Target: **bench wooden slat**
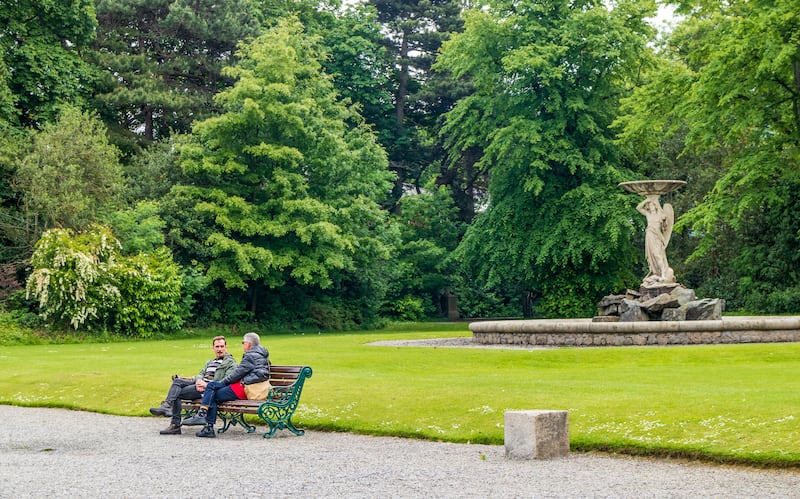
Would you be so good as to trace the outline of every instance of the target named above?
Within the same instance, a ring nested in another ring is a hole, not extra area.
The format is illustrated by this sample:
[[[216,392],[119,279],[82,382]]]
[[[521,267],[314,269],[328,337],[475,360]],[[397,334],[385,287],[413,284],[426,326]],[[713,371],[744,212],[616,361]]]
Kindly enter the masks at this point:
[[[285,373],[289,374],[290,373],[295,375],[296,378],[305,366],[286,366],[270,365],[270,373]]]

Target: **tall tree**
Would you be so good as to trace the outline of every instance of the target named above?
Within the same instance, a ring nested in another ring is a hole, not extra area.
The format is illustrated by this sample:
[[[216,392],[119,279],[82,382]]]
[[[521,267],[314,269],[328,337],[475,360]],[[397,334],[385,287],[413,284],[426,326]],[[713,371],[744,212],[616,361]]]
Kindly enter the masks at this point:
[[[240,62],[225,72],[236,79],[234,86],[218,94],[216,101],[225,114],[195,124],[192,135],[181,147],[182,165],[191,182],[174,188],[172,204],[187,208],[171,215],[172,225],[171,238],[208,265],[208,276],[231,290],[247,291],[250,313],[258,314],[258,305],[268,299],[264,290],[304,287],[306,298],[316,290],[333,288],[355,274],[366,273],[388,255],[385,243],[386,219],[377,202],[390,187],[385,155],[369,130],[352,110],[339,102],[329,77],[322,72],[315,38],[305,35],[298,21],[284,20],[239,50]],[[287,303],[296,308],[311,306],[307,303]]]
[[[668,141],[679,141],[682,162],[690,175],[697,175],[702,165],[714,174],[714,185],[703,199],[676,226],[700,240],[689,262],[699,286],[705,291],[727,299],[731,308],[770,313],[797,312],[800,295],[799,253],[800,235],[794,214],[800,207],[800,60],[800,24],[797,17],[800,1],[681,1],[679,12],[687,16],[674,32],[664,53],[668,60],[626,104],[627,115],[621,120],[625,144],[643,142],[657,147]],[[686,159],[700,155],[717,158],[713,165],[686,164]]]
[[[94,73],[92,67],[83,61],[82,54],[94,38],[96,23],[93,0],[5,0],[0,11],[0,97],[0,123],[6,122],[16,126],[29,126],[38,127],[56,118],[58,104],[66,102],[77,103],[90,95]]]
[[[95,97],[104,117],[119,128],[149,141],[169,135],[172,131],[188,132],[194,120],[206,117],[213,109],[212,96],[231,82],[220,74],[222,67],[231,63],[236,44],[258,33],[260,13],[253,0],[231,0],[222,3],[214,0],[97,0],[97,18],[100,24],[96,44],[96,63],[105,70],[104,84],[99,87]]]
[[[433,78],[442,78],[444,73],[436,77],[431,76],[431,68],[441,44],[454,32],[461,31],[461,1],[454,0],[369,0],[369,4],[375,6],[385,37],[385,43],[394,66],[393,88],[394,122],[392,137],[383,143],[388,151],[391,169],[397,174],[393,195],[393,202],[397,202],[403,193],[405,183],[419,187],[424,183],[424,171],[435,162],[436,156],[431,139],[436,134],[432,130],[438,116],[449,109],[450,101],[430,90],[437,87],[440,92],[448,91],[447,85],[432,86],[426,93],[425,86]]]
[[[490,174],[488,207],[473,223],[453,256],[461,263],[464,279],[482,284],[476,288],[505,302],[527,296],[535,300],[535,313],[549,316],[590,315],[601,295],[619,291],[636,280],[632,271],[636,252],[632,249],[631,200],[615,185],[629,174],[609,127],[618,110],[618,99],[628,92],[648,54],[647,42],[654,31],[643,19],[656,11],[653,2],[617,2],[611,11],[598,1],[542,0],[500,1],[465,14],[466,29],[444,44],[438,64],[458,77],[468,76],[476,89],[450,112],[442,132],[451,155],[480,154],[476,165]]]
[[[308,32],[319,36],[328,54],[321,62],[326,72],[332,76],[334,85],[341,97],[349,100],[360,107],[360,113],[368,124],[373,125],[381,144],[385,146],[391,144],[394,136],[395,124],[393,100],[393,66],[387,50],[383,43],[383,37],[374,7],[358,4],[346,8],[335,16],[331,16],[313,23],[304,23]]]
[[[119,150],[108,142],[103,124],[96,116],[72,106],[64,106],[56,122],[45,125],[41,131],[33,135],[31,151],[23,157],[13,176],[13,187],[19,194],[24,224],[20,235],[27,243],[28,254],[43,231],[52,228],[80,229],[89,225],[103,214],[112,211],[119,203],[123,183],[121,166],[119,162]]]

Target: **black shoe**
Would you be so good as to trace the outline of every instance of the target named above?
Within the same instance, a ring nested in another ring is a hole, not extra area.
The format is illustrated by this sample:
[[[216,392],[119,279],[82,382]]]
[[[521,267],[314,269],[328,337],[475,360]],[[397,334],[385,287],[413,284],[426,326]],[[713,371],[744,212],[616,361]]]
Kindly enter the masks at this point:
[[[158,416],[172,417],[172,404],[164,400],[159,407],[155,408],[150,408],[151,414]]]
[[[174,424],[170,424],[170,426],[169,427],[165,429],[160,431],[159,433],[163,435],[178,435],[182,433],[180,425]]]
[[[206,425],[203,429],[198,432],[196,432],[196,436],[199,437],[215,438],[216,436],[216,432],[214,431],[214,427],[211,425]]]
[[[181,423],[182,426],[203,426],[208,425],[205,415],[197,414],[185,419]]]

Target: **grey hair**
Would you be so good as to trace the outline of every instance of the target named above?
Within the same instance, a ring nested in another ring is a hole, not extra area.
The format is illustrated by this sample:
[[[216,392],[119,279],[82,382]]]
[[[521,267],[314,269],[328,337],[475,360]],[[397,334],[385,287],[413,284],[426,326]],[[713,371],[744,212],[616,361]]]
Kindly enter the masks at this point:
[[[249,342],[252,346],[256,346],[260,344],[260,338],[258,334],[254,332],[247,332],[243,337],[243,341]]]

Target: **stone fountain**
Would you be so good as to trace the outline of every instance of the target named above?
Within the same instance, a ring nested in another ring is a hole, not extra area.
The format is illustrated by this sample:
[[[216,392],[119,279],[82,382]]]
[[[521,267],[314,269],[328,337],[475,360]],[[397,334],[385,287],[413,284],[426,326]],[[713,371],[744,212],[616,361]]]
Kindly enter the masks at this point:
[[[647,227],[645,233],[645,253],[649,271],[643,280],[638,290],[627,290],[625,294],[605,296],[598,305],[598,315],[593,319],[597,322],[608,321],[632,322],[658,320],[674,321],[687,320],[720,320],[725,306],[724,299],[708,299],[698,300],[694,291],[677,282],[673,270],[669,265],[666,253],[674,223],[674,210],[670,203],[660,204],[660,196],[676,190],[684,186],[687,182],[679,180],[644,180],[620,183],[619,186],[628,191],[645,197],[637,206],[636,210],[647,219]]]
[[[647,220],[645,239],[645,254],[648,264],[648,272],[637,290],[628,289],[622,294],[606,296],[598,303],[598,315],[590,319],[554,319],[483,321],[470,323],[474,343],[488,345],[528,345],[532,347],[559,346],[611,346],[739,343],[762,342],[800,342],[800,317],[722,317],[725,305],[724,300],[714,298],[698,300],[694,291],[677,282],[673,269],[669,265],[666,253],[674,222],[674,211],[670,203],[660,204],[660,197],[684,186],[686,182],[678,180],[644,180],[619,183],[624,190],[644,196],[636,208]]]

